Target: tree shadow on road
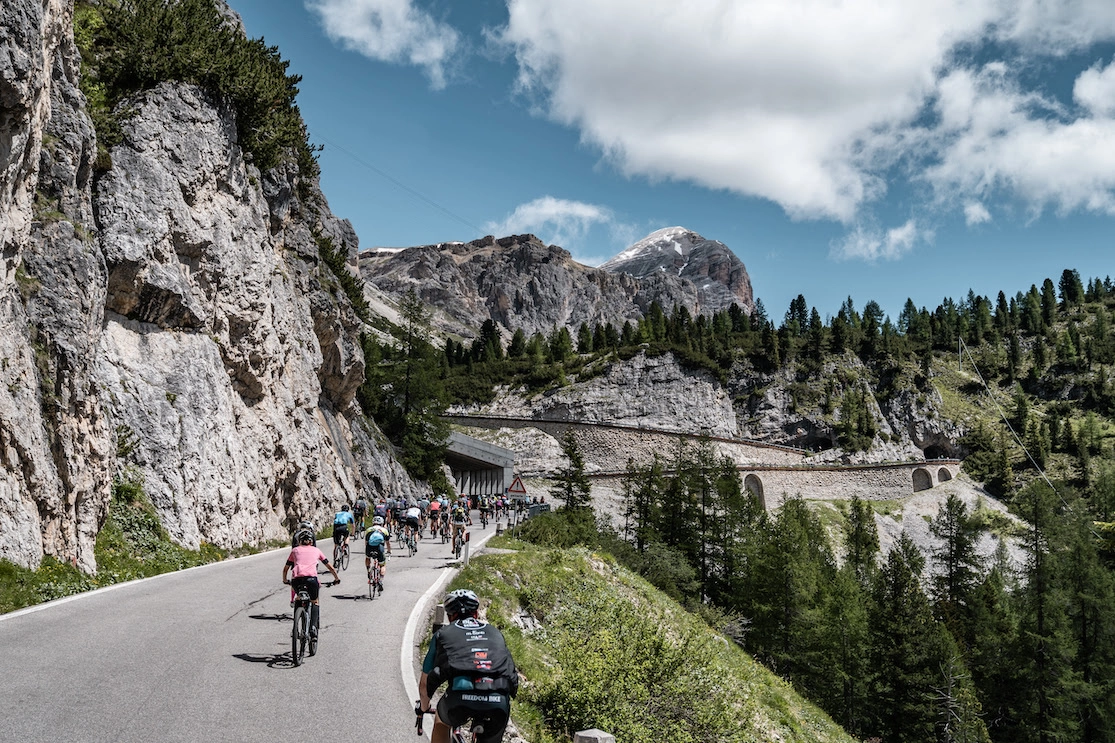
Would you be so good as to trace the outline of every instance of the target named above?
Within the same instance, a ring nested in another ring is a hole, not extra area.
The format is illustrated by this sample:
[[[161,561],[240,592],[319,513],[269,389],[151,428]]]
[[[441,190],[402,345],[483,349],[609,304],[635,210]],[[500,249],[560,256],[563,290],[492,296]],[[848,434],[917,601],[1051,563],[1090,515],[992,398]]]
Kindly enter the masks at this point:
[[[278,655],[262,654],[238,653],[231,656],[237,659],[251,663],[264,663],[270,668],[292,668],[296,667],[289,653]]]

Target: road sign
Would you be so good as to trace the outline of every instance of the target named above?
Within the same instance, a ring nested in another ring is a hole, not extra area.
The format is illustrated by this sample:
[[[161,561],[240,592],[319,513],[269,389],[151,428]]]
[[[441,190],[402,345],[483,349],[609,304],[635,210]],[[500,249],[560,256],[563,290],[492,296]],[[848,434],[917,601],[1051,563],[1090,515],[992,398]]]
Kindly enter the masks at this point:
[[[506,492],[511,495],[525,495],[528,493],[519,476],[515,476],[513,482]]]

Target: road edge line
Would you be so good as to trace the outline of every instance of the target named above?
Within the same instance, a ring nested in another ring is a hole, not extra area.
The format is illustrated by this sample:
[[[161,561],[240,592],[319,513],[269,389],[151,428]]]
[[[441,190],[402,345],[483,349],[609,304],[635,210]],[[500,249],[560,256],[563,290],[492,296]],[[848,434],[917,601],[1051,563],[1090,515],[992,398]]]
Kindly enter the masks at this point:
[[[430,610],[433,599],[460,571],[460,567],[449,567],[417,601],[408,618],[405,626],[400,649],[400,670],[408,700],[419,700],[418,678],[414,674],[414,659],[417,648],[416,635],[419,622]],[[495,534],[494,529],[476,543],[477,552]],[[426,728],[425,735],[429,738],[433,727],[432,723]]]

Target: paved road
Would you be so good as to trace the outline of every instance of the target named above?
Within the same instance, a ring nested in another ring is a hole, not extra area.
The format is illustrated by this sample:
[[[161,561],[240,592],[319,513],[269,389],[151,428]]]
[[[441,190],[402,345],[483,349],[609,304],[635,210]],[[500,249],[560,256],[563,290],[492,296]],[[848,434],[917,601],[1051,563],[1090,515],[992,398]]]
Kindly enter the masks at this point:
[[[367,599],[362,546],[357,545],[341,585],[321,590],[322,635],[318,654],[296,669],[291,662],[289,589],[280,582],[286,551],[274,551],[117,586],[0,617],[0,741],[40,741],[148,743],[171,741],[261,741],[355,739],[400,743],[416,741],[413,710],[416,647],[429,625],[425,616],[406,632],[411,613],[431,588],[444,586],[457,563],[451,559],[449,547],[426,539],[414,558],[399,549],[389,563],[384,593],[373,601]],[[473,529],[473,553],[495,530],[491,524],[486,530]],[[318,543],[330,555],[330,541]]]

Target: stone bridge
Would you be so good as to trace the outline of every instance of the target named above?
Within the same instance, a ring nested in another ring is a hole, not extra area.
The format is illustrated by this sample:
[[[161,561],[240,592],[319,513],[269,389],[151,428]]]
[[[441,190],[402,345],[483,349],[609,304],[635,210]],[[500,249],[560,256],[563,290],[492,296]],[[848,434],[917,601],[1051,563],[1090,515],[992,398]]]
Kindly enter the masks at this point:
[[[828,462],[810,463],[811,451],[750,440],[705,436],[719,456],[726,456],[737,465],[745,488],[767,508],[776,508],[788,497],[799,495],[811,500],[844,500],[856,495],[865,500],[892,500],[931,488],[958,475],[961,461],[954,459],[926,460],[860,465],[845,465]],[[618,481],[624,477],[629,458],[639,464],[649,461],[656,453],[668,467],[680,446],[695,446],[698,437],[689,432],[642,429],[631,426],[587,422],[457,415],[446,417],[450,422],[467,427],[490,429],[537,429],[560,441],[566,431],[572,431],[585,460],[587,474],[606,489],[615,490],[604,483],[610,480]],[[527,477],[550,477],[553,472],[520,470]]]

